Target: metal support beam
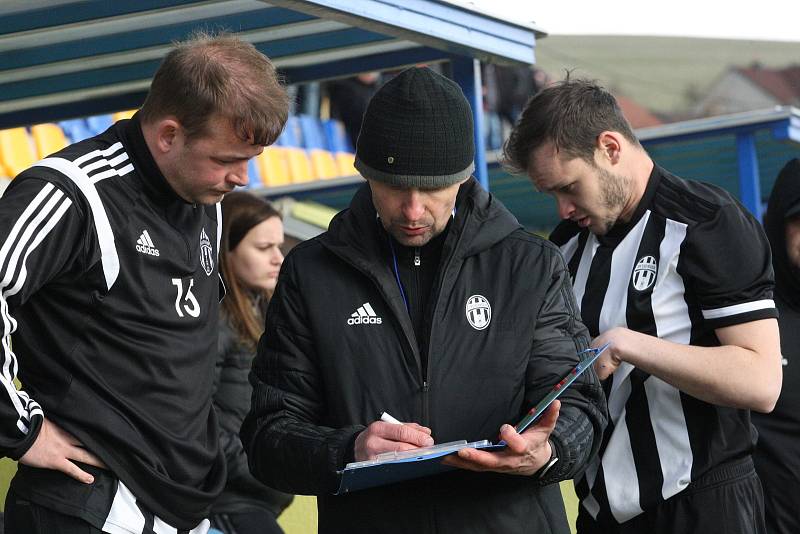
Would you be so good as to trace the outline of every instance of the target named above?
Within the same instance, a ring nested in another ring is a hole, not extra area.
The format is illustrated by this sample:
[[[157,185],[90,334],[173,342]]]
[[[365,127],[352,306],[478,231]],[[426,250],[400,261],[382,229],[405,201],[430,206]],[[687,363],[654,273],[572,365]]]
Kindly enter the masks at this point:
[[[467,57],[453,56],[451,60],[454,80],[460,85],[473,111],[475,153],[475,176],[481,184],[484,189],[489,190],[488,173],[483,127],[484,121],[482,87],[480,64],[479,60]]]
[[[742,202],[753,214],[760,222],[762,219],[762,204],[760,188],[760,179],[758,161],[755,139],[755,132],[739,132],[736,137],[739,178],[740,198]]]

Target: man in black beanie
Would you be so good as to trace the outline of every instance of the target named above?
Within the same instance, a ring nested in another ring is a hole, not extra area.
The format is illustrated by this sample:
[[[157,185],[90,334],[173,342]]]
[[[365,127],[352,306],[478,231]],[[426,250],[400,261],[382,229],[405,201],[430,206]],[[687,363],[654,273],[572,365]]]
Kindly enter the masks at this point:
[[[514,217],[472,178],[474,151],[472,113],[458,85],[426,68],[411,68],[392,79],[379,90],[368,105],[357,145],[355,166],[368,182],[355,195],[350,207],[336,216],[327,232],[294,248],[285,260],[250,377],[254,388],[252,408],[241,433],[253,473],[270,486],[294,493],[318,495],[319,532],[569,532],[558,482],[576,476],[596,451],[607,419],[602,391],[594,372],[585,374],[529,429],[518,435],[512,426],[579,362],[578,352],[588,347],[588,335],[577,314],[564,261],[555,246],[524,231]],[[337,496],[339,472],[348,462],[368,460],[386,451],[403,451],[458,440],[498,439],[498,434],[509,446],[499,453],[467,449],[447,459],[453,471]],[[399,424],[375,419],[385,410],[407,423]]]

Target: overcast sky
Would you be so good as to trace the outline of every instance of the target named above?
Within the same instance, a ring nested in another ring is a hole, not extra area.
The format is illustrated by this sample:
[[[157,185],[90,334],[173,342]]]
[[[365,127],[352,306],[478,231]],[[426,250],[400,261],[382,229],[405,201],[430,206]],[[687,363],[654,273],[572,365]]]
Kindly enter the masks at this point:
[[[593,0],[460,0],[509,17],[528,22],[532,20],[540,27],[552,35],[580,34],[685,36],[788,41],[800,42],[800,0],[723,1],[719,0],[675,0],[656,2],[645,0],[616,0],[612,3]]]

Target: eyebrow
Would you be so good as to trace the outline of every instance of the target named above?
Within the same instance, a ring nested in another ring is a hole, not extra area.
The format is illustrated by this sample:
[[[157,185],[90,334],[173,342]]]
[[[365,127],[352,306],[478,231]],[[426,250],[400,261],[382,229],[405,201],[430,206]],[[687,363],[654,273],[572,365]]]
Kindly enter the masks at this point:
[[[238,161],[247,160],[251,159],[251,156],[248,156],[236,154],[216,154],[212,157],[222,160],[227,160]]]

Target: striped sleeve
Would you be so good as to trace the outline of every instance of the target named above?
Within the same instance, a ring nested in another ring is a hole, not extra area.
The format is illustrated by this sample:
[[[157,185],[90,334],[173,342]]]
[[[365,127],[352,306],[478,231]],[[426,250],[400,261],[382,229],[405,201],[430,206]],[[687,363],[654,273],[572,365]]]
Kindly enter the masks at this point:
[[[732,203],[720,208],[712,219],[698,224],[689,231],[678,269],[689,280],[701,310],[704,321],[711,327],[715,329],[761,319],[778,317],[773,298],[774,279],[769,244],[760,224],[738,204]]]
[[[17,357],[13,349],[12,336],[19,326],[14,312],[49,280],[54,279],[80,248],[72,243],[82,243],[76,211],[72,199],[54,184],[42,180],[17,178],[8,188],[0,201],[0,315],[2,319],[2,340],[0,388],[0,451],[3,455],[18,458],[26,452],[35,439],[43,417],[43,410],[36,401],[14,384],[18,369]]]

